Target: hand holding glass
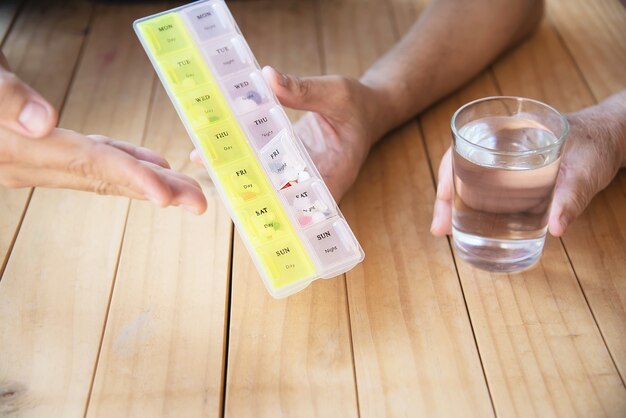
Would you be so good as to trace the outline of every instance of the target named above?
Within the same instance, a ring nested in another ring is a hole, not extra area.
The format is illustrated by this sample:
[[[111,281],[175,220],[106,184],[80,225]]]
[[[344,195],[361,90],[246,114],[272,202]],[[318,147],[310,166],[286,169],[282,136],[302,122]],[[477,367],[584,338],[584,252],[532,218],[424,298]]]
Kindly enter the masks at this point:
[[[481,269],[502,272],[515,272],[529,267],[538,261],[543,250],[547,228],[548,216],[556,179],[559,169],[562,146],[568,130],[568,122],[562,114],[550,106],[534,100],[515,97],[489,97],[474,101],[463,106],[452,116],[454,191],[453,218],[452,230],[454,247],[461,258]]]

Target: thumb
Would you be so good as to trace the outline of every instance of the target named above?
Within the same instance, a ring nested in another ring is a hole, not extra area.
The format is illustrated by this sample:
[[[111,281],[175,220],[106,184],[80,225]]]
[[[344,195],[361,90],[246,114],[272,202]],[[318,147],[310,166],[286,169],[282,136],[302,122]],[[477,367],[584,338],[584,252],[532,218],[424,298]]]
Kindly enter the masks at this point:
[[[574,177],[569,177],[566,175],[556,186],[548,223],[549,231],[553,236],[558,237],[562,236],[565,232],[568,226],[582,213],[589,203],[593,196],[586,186],[586,182],[582,179]]]
[[[328,99],[336,88],[336,76],[304,77],[299,77],[280,73],[272,67],[266,65],[262,70],[264,77],[283,106],[295,109],[316,112],[321,112],[327,107]]]
[[[0,70],[0,125],[7,127],[13,131],[29,137],[41,137],[47,135],[53,129],[57,122],[57,114],[53,107],[42,97],[13,74],[4,70]]]
[[[435,205],[434,204],[433,218],[431,226],[431,233],[436,236],[442,236],[451,233],[452,212],[453,180],[451,151],[450,147],[442,158],[440,165]]]

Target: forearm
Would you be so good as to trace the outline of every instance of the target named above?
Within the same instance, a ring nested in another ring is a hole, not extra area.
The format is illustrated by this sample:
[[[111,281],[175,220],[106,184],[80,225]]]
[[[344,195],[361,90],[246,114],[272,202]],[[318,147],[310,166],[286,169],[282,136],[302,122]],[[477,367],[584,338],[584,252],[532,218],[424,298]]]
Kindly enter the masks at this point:
[[[481,71],[498,55],[522,39],[535,28],[542,16],[543,5],[541,0],[433,0],[408,32],[397,45],[381,58],[361,77],[361,81],[370,88],[375,98],[375,112],[379,125],[375,128],[379,136],[412,117],[437,100],[462,85]]]

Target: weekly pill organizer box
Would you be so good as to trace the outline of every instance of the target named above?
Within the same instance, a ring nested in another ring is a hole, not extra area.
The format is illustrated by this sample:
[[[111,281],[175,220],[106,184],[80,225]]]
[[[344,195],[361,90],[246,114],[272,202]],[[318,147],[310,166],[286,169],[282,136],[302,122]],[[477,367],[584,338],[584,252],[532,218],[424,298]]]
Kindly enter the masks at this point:
[[[203,160],[270,294],[275,297],[284,297],[303,289],[315,279],[333,277],[350,269],[364,259],[363,251],[302,144],[295,134],[285,113],[262,76],[257,62],[223,0],[212,0],[193,3],[134,21],[134,28],[159,77]]]

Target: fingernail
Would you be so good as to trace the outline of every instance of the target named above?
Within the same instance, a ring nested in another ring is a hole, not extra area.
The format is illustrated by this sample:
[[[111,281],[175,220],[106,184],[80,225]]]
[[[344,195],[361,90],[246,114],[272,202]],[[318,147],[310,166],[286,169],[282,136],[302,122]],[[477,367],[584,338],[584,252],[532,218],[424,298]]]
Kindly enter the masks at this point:
[[[47,109],[39,103],[34,101],[29,101],[22,110],[18,118],[18,122],[26,129],[33,134],[37,134],[45,131],[48,126],[49,115]]]

